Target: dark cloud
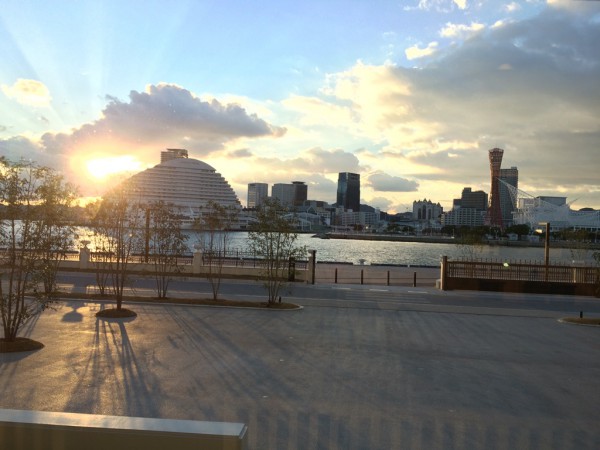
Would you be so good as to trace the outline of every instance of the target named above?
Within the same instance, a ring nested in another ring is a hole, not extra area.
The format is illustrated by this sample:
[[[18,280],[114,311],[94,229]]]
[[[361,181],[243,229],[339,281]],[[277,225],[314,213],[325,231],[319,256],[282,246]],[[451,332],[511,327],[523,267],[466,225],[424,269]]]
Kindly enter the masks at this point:
[[[253,156],[252,152],[248,149],[237,149],[239,150],[235,150],[228,152],[227,156],[234,159],[239,158],[248,158]]]
[[[417,182],[396,176],[392,176],[388,174],[379,172],[368,175],[366,182],[366,185],[372,187],[375,191],[392,192],[412,192],[417,190],[419,186]]]
[[[240,137],[277,137],[285,134],[285,129],[271,125],[254,114],[248,114],[244,108],[236,104],[224,104],[216,100],[208,102],[199,99],[186,89],[170,84],[149,85],[145,92],[130,91],[129,101],[124,102],[114,97],[107,97],[108,103],[102,114],[102,118],[92,123],[86,124],[68,133],[46,133],[42,138],[45,146],[52,152],[69,152],[96,142],[105,144],[108,149],[112,145],[115,150],[122,150],[123,145],[129,145],[128,152],[141,152],[145,149],[157,149],[176,146],[189,149],[191,154],[204,155],[223,148],[224,144]]]
[[[396,151],[412,161],[434,168],[440,179],[468,183],[489,176],[487,150],[494,147],[505,148],[503,167],[519,166],[522,182],[541,182],[546,179],[549,186],[560,186],[568,192],[582,184],[593,185],[598,193],[598,168],[600,164],[600,88],[600,25],[589,15],[575,14],[567,10],[549,8],[538,16],[522,22],[516,22],[492,29],[448,50],[433,63],[419,69],[393,68],[393,74],[400,85],[410,85],[410,94],[391,97],[401,111],[408,112],[389,121],[391,129],[401,130],[407,143],[411,135],[401,127],[415,122],[436,126],[436,138],[458,143],[451,147],[436,148],[430,139],[410,141],[404,148],[387,148],[388,155]],[[557,187],[547,194],[557,194]],[[473,142],[479,143],[477,148],[471,147]],[[424,175],[432,179],[436,175]]]

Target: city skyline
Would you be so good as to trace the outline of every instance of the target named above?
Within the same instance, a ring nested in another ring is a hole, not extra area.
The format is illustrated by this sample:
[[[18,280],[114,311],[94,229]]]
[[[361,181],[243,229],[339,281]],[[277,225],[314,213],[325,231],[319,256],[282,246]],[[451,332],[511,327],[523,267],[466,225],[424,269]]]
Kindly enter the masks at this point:
[[[7,2],[0,12],[0,58],[11,63],[0,67],[0,154],[16,161],[22,158],[59,169],[89,197],[100,196],[114,181],[157,165],[157,153],[166,148],[186,148],[190,156],[214,167],[231,185],[241,202],[245,201],[249,182],[265,182],[270,185],[305,180],[310,198],[335,203],[338,172],[361,174],[361,202],[391,212],[407,212],[416,198],[430,198],[448,210],[465,185],[489,192],[488,150],[497,147],[505,150],[505,167],[519,167],[519,188],[535,196],[567,196],[574,208],[589,207],[600,209],[600,183],[596,172],[600,164],[600,47],[600,2],[543,1],[513,2],[454,0],[425,0],[400,2],[310,1],[301,3],[266,1],[261,9],[231,1],[125,2]]]

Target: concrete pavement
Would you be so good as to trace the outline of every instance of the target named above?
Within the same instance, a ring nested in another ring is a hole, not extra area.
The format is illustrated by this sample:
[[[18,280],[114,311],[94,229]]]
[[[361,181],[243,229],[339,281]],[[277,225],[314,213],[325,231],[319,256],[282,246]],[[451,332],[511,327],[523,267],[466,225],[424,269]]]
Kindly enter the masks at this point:
[[[558,323],[554,317],[476,315],[427,307],[427,312],[389,309],[306,305],[301,311],[272,311],[141,304],[131,305],[140,315],[133,321],[102,321],[93,315],[103,304],[67,301],[54,311],[46,311],[21,334],[42,341],[47,347],[31,354],[0,354],[0,407],[8,408],[239,422],[248,424],[250,449],[398,449],[467,448],[587,449],[600,448],[600,329]]]

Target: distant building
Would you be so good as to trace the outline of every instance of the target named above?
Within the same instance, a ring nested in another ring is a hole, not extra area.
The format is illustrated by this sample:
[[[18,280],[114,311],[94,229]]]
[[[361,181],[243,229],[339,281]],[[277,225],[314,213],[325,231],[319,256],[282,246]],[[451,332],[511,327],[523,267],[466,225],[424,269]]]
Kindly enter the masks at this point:
[[[513,213],[517,206],[516,201],[516,197],[511,196],[511,191],[507,184],[518,190],[518,183],[519,175],[517,167],[512,167],[509,169],[500,169],[500,177],[499,192],[503,226],[505,228],[513,224]]]
[[[307,199],[307,190],[308,186],[303,182],[299,181],[295,181],[290,184],[281,183],[273,184],[271,192],[271,197],[278,200],[282,206],[293,207],[297,207],[302,206]]]
[[[223,206],[241,208],[239,200],[231,187],[221,174],[216,172],[214,168],[202,161],[188,158],[187,150],[181,149],[168,149],[161,153],[161,163],[153,167],[132,176],[123,183],[124,193],[134,201],[144,204],[149,204],[160,201],[172,206],[173,210],[183,217],[193,219],[201,216],[209,201],[213,201]]]
[[[337,204],[346,210],[350,210],[356,212],[360,212],[360,175],[354,173],[344,172],[338,174],[337,200]]]
[[[293,181],[294,189],[293,206],[298,207],[303,205],[307,201],[308,187],[305,182],[297,181]]]
[[[264,200],[268,197],[268,183],[248,183],[247,202],[247,208],[255,208],[261,205]]]
[[[438,220],[443,212],[443,207],[438,203],[436,204],[430,201],[431,200],[423,199],[425,200],[413,201],[413,214],[412,216],[413,220],[423,221]]]
[[[441,219],[442,226],[482,226],[485,220],[488,202],[488,195],[483,191],[474,191],[469,187],[465,187],[462,192],[461,198],[453,200],[453,210],[442,214]]]

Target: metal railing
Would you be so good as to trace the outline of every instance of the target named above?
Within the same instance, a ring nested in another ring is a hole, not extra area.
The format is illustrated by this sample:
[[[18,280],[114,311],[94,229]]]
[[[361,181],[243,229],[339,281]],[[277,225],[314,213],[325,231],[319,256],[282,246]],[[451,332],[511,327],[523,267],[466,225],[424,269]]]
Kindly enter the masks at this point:
[[[587,266],[548,265],[538,262],[531,262],[525,263],[478,261],[447,261],[447,271],[448,278],[464,278],[513,281],[527,281],[594,284],[597,280],[599,268]]]

